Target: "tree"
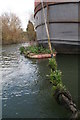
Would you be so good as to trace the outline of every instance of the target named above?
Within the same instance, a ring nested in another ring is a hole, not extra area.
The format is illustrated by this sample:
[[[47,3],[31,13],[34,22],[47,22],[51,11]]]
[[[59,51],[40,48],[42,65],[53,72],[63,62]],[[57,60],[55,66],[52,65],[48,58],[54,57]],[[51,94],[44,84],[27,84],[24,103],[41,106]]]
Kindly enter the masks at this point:
[[[29,20],[28,22],[27,29],[26,29],[29,41],[35,41],[36,39],[36,34],[33,23]]]
[[[7,44],[18,43],[22,41],[22,36],[21,35],[23,31],[21,27],[21,23],[20,19],[15,15],[17,14],[9,13],[4,13],[4,15],[3,13],[1,17],[2,23],[2,44]]]
[[[33,24],[33,26],[35,22],[34,18],[34,14],[32,13],[30,13],[30,15],[29,19]]]

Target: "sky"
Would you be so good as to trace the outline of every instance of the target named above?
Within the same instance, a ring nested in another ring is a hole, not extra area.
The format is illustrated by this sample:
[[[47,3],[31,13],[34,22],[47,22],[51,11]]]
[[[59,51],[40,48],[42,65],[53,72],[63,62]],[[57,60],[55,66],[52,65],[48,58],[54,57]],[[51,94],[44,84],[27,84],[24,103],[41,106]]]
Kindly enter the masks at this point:
[[[27,25],[30,15],[30,14],[34,12],[34,0],[0,0],[0,15],[5,12],[9,12],[14,13],[19,17],[22,23],[22,27],[25,31],[27,26]]]
[[[14,13],[19,17],[22,23],[22,27],[25,31],[26,30],[27,24],[31,13],[34,13],[34,0],[0,0],[0,15],[5,12],[9,12]],[[50,1],[57,1],[55,0],[47,0]],[[72,1],[79,1],[77,0],[71,0]],[[36,0],[36,2],[39,1],[41,0]],[[59,1],[64,1],[62,0],[56,0]],[[67,1],[71,1],[69,0],[67,0]]]

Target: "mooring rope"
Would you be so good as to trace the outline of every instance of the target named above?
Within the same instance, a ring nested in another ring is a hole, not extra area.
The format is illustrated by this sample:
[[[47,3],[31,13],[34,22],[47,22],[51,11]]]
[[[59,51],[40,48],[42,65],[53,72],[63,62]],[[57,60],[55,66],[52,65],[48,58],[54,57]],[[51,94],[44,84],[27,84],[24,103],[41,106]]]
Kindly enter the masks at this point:
[[[70,95],[69,91],[64,92],[66,91],[62,91],[58,90],[58,92],[56,88],[55,94],[56,95],[54,95],[58,103],[65,103],[65,107],[68,108],[69,108],[72,113],[72,115],[71,119],[77,119],[78,117],[78,111],[76,106],[72,99],[71,95]],[[48,42],[49,48],[51,52],[51,58],[53,58],[53,53],[51,44],[49,32],[48,26],[47,22],[48,23],[46,19],[45,11],[44,7],[43,0],[41,0],[42,7],[43,11],[43,15],[45,24],[46,31],[48,39]],[[61,102],[61,100],[62,100],[62,101]]]
[[[51,52],[51,57],[53,57],[53,52],[50,39],[49,31],[46,18],[44,7],[43,0],[41,0],[42,7],[43,11],[43,15],[45,24],[46,31],[48,39],[48,42],[49,48]]]

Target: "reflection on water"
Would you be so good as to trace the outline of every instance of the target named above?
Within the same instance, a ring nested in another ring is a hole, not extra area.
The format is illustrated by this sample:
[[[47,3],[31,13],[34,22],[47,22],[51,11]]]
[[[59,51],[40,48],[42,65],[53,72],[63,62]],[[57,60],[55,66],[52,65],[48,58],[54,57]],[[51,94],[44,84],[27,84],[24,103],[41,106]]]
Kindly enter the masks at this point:
[[[4,46],[2,52],[3,56],[2,57],[2,79],[3,88],[2,90],[3,94],[2,98],[3,118],[60,118],[69,117],[70,115],[70,113],[61,106],[58,105],[55,100],[52,93],[52,87],[47,77],[45,76],[49,74],[50,70],[48,66],[48,61],[47,59],[39,60],[35,60],[25,59],[23,55],[22,57],[19,52],[19,47],[22,45],[10,45],[8,46]],[[72,59],[76,57],[63,55],[64,56],[59,55],[58,57],[57,55],[57,60],[59,67],[63,72],[64,76],[63,75],[64,82],[69,90],[70,90],[77,104],[77,66],[76,58],[72,63]],[[75,64],[72,64],[74,63],[75,61]],[[71,68],[72,66],[73,68],[73,69]],[[74,89],[75,86],[75,91]]]

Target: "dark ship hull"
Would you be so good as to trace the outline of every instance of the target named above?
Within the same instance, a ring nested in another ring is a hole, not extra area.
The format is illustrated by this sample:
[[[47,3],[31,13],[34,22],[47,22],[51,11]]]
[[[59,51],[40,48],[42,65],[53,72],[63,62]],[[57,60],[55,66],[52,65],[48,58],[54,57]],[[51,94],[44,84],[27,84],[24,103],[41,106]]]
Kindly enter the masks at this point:
[[[46,3],[46,2],[44,3],[45,13],[48,26],[50,36],[51,44],[52,42],[52,47],[56,49],[57,52],[62,53],[80,53],[80,46],[79,29],[79,22],[80,24],[79,17],[79,2],[75,2],[77,1],[73,2],[50,2]],[[35,24],[37,35],[37,39],[38,43],[43,45],[44,46],[48,46],[48,42],[47,35],[45,27],[44,19],[43,15],[43,11],[42,8],[41,3],[38,3],[35,7]]]

